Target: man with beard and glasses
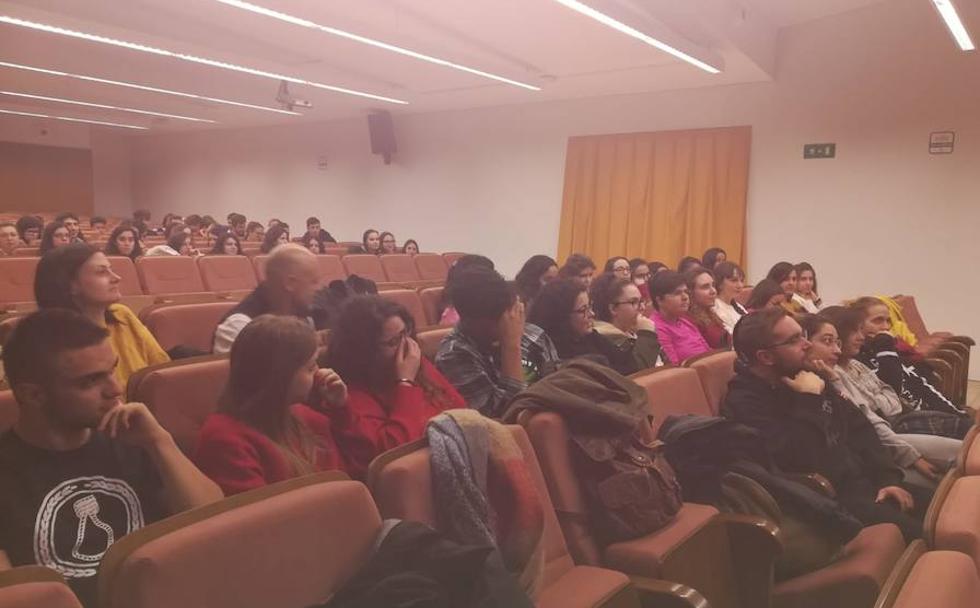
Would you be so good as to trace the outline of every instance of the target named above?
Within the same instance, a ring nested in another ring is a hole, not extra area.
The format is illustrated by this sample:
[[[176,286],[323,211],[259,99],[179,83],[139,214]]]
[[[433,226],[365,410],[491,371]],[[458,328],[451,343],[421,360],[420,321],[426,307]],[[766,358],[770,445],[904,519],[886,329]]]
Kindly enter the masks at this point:
[[[782,309],[767,309],[745,315],[736,326],[733,341],[737,355],[736,370],[722,408],[723,415],[738,422],[758,429],[775,464],[786,473],[819,474],[832,483],[838,502],[864,524],[893,523],[900,528],[907,542],[922,536],[921,516],[929,501],[928,493],[904,483],[902,473],[878,438],[872,426],[859,410],[839,396],[816,372],[805,369],[810,343],[799,323]]]

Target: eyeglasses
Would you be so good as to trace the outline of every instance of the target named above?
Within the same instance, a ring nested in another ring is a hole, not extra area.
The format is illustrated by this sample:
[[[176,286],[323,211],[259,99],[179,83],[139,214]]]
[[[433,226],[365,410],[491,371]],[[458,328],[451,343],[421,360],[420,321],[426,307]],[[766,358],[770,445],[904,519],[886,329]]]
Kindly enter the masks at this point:
[[[384,340],[380,341],[380,345],[384,347],[393,348],[398,347],[408,334],[408,328],[404,329],[395,336],[388,340]]]
[[[583,316],[587,316],[593,314],[591,307],[587,305],[576,309],[572,310],[572,314],[575,314]]]
[[[829,335],[826,335],[814,340],[826,346],[832,346],[836,345],[838,348],[842,348],[842,341]]]
[[[652,273],[648,272],[646,273],[638,273],[634,274],[634,278],[646,280],[650,278]]]
[[[618,273],[628,273],[630,269],[629,269],[628,265],[623,267],[613,267],[613,272]]]
[[[641,305],[642,300],[638,298],[634,298],[629,300],[613,302],[614,306],[625,305],[629,305],[633,307],[637,307]]]
[[[771,349],[780,347],[785,346],[795,346],[807,340],[806,334],[801,332],[794,335],[784,341],[767,346],[766,349]]]

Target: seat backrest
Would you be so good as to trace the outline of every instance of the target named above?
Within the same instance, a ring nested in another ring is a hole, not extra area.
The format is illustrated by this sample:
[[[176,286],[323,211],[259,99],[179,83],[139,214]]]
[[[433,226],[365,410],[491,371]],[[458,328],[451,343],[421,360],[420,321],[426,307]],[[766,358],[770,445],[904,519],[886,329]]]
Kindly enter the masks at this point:
[[[19,313],[11,313],[4,316],[0,321],[0,346],[1,348],[17,325],[26,315]]]
[[[894,298],[901,308],[902,315],[909,328],[920,341],[928,338],[929,334],[919,310],[913,296],[899,295]]]
[[[355,275],[375,281],[377,283],[382,283],[387,281],[385,273],[378,256],[371,254],[355,254],[342,257],[343,264],[348,275]]]
[[[228,378],[229,362],[227,356],[209,356],[186,359],[143,369],[131,376],[127,388],[127,400],[142,402],[152,411],[162,426],[171,433],[181,450],[188,454],[193,452],[200,430],[207,416],[216,411],[219,399]]]
[[[122,296],[137,296],[144,295],[142,286],[135,266],[133,262],[129,257],[123,256],[106,256],[111,265],[112,271],[120,277],[119,289]]]
[[[366,487],[332,472],[293,479],[248,492],[154,523],[115,542],[107,553],[100,568],[99,592],[102,608],[171,608],[179,606],[205,606],[212,608],[304,608],[326,602],[358,571],[371,554],[381,528],[381,519]]]
[[[440,280],[444,281],[447,277],[448,271],[448,267],[445,259],[441,255],[432,253],[420,253],[414,256],[414,262],[421,280]]]
[[[11,257],[9,258],[0,258],[0,303],[31,302],[35,301],[34,290],[34,279],[39,257],[25,257],[21,258]]]
[[[380,260],[386,276],[389,282],[408,282],[421,280],[418,270],[412,256],[404,254],[389,254],[380,256]]]
[[[436,514],[432,498],[432,481],[430,467],[430,451],[424,438],[385,453],[375,459],[370,466],[368,483],[382,516],[386,518],[397,518],[421,522],[437,528]],[[523,428],[516,425],[508,425],[523,455],[525,463],[537,488],[544,512],[545,569],[541,581],[540,589],[545,589],[574,566],[566,546],[533,449]]]
[[[186,256],[141,257],[135,262],[145,294],[158,295],[201,292],[206,291],[196,264],[196,259]]]
[[[423,308],[428,324],[434,326],[439,324],[440,316],[438,307],[443,295],[444,287],[433,287],[422,289],[419,293]]]
[[[326,285],[335,280],[346,280],[347,274],[342,263],[340,256],[334,255],[317,255],[318,273],[321,285]]]
[[[441,328],[431,329],[417,333],[417,340],[423,355],[427,357],[430,361],[434,361],[439,348],[443,339],[454,329],[451,327],[443,327]]]
[[[14,256],[21,256],[25,257],[40,256],[40,247],[20,247],[14,250]]]
[[[11,428],[18,418],[19,414],[19,407],[14,397],[12,390],[0,390],[0,434]]]
[[[415,290],[409,289],[393,289],[380,291],[377,295],[391,301],[396,302],[406,308],[415,321],[416,328],[426,327],[428,324],[419,295]]]
[[[734,351],[728,350],[723,350],[703,354],[688,361],[686,365],[697,371],[709,406],[713,415],[719,415],[721,404],[727,394],[729,382],[734,375],[734,366],[736,358]]]
[[[911,543],[896,564],[883,586],[874,608],[920,608],[924,606],[980,606],[980,579],[972,560],[964,553],[949,551],[927,551],[926,543],[920,539]]]
[[[654,416],[653,426],[656,433],[668,415],[694,414],[704,416],[714,416],[708,403],[697,371],[690,368],[663,367],[646,374],[633,376],[634,381],[646,390],[650,409]]]
[[[217,327],[224,315],[239,303],[232,301],[218,301],[205,303],[185,304],[167,304],[152,306],[140,312],[140,318],[154,336],[165,351],[180,345],[193,348],[204,353],[211,353],[214,336]]]
[[[22,566],[16,568],[0,571],[0,608],[81,608],[80,602],[65,582],[60,574],[48,568],[39,566]]]
[[[265,267],[268,260],[269,254],[259,254],[261,255],[256,255],[251,258],[257,279],[260,283],[265,280]]]
[[[250,258],[243,255],[208,255],[198,258],[197,262],[199,271],[206,291],[216,291],[253,290],[258,283]]]
[[[458,252],[447,252],[442,254],[443,258],[446,263],[447,269],[452,267],[455,262],[460,258],[468,254],[459,252]]]

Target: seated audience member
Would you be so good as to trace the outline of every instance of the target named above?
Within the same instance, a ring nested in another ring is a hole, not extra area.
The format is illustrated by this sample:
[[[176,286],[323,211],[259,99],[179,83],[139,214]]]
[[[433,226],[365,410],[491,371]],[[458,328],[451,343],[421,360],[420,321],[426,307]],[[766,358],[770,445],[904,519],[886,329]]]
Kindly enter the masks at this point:
[[[707,249],[702,257],[701,262],[702,266],[712,272],[717,264],[727,261],[727,254],[723,249],[716,247]]]
[[[652,276],[651,270],[646,260],[639,258],[634,258],[629,260],[630,272],[630,279],[639,287],[647,284]]]
[[[904,469],[907,481],[925,487],[933,487],[955,460],[962,446],[961,440],[924,433],[905,433],[900,427],[903,417],[903,404],[893,389],[879,380],[872,371],[855,359],[864,343],[864,336],[861,330],[862,316],[860,312],[842,307],[831,307],[826,314],[805,316],[802,323],[812,345],[808,357],[825,365],[824,376],[842,396],[857,407],[872,424],[880,440],[890,452],[898,465]],[[815,371],[822,367],[818,362]]]
[[[779,283],[771,279],[766,278],[759,282],[753,289],[750,297],[746,304],[746,308],[752,312],[770,308],[781,308],[785,310],[786,295]]]
[[[163,237],[167,240],[179,233],[183,233],[191,236],[193,232],[191,227],[179,221],[172,221],[169,226],[165,229]]]
[[[217,222],[213,217],[209,215],[202,216],[202,222],[201,227],[199,232],[201,236],[206,236],[212,233],[215,228],[219,226]],[[226,228],[222,226],[222,231],[226,230]]]
[[[189,228],[191,236],[200,237],[203,233],[203,228],[205,227],[205,223],[202,217],[196,214],[191,214],[184,218],[183,224]]]
[[[422,437],[428,420],[445,409],[466,408],[467,404],[444,376],[423,356],[414,336],[413,318],[403,306],[376,296],[359,296],[347,301],[331,333],[325,365],[338,373],[348,387],[347,404],[335,419],[334,435],[354,477],[364,477],[371,461],[382,452]],[[339,413],[331,409],[328,414]]]
[[[630,278],[630,263],[627,258],[620,256],[609,258],[605,264],[603,272],[606,273],[612,273],[621,278]]]
[[[73,244],[55,250],[42,257],[36,270],[34,288],[38,308],[62,308],[74,310],[108,331],[110,343],[119,358],[114,374],[124,388],[132,374],[148,366],[168,362],[170,358],[150,332],[127,306],[119,303],[122,297],[119,291],[120,277],[112,271],[111,264],[105,254],[86,244]]]
[[[515,277],[515,283],[519,297],[527,306],[531,304],[544,285],[556,279],[558,275],[558,266],[554,259],[545,255],[534,255],[527,260]]]
[[[698,258],[691,256],[685,256],[680,260],[678,264],[678,268],[677,272],[683,275],[690,270],[697,267],[701,267],[701,262]]]
[[[0,256],[10,256],[14,255],[15,250],[21,246],[21,243],[15,223],[9,222],[0,222]]]
[[[280,221],[266,231],[260,250],[263,254],[269,254],[278,246],[290,243],[290,237],[288,229],[284,228]]]
[[[709,351],[711,348],[697,327],[687,316],[690,306],[690,295],[684,276],[674,271],[664,271],[655,275],[650,284],[650,292],[654,309],[652,317],[662,350],[668,363],[678,365],[689,357]]]
[[[420,251],[419,246],[416,240],[413,239],[409,239],[405,241],[400,253],[411,255],[417,255]]]
[[[81,235],[80,222],[78,217],[76,214],[69,212],[63,212],[55,217],[54,222],[60,222],[67,228],[69,235],[69,242],[74,243],[85,242],[85,238]]]
[[[312,326],[311,311],[314,295],[318,287],[318,266],[315,256],[298,244],[286,244],[276,248],[266,261],[266,278],[252,293],[247,296],[223,318],[216,330],[213,353],[229,353],[238,335],[254,318],[267,314],[294,316],[302,319]]]
[[[226,217],[230,230],[241,240],[247,240],[247,230],[248,222],[246,216],[240,213],[232,212]]]
[[[257,318],[241,331],[231,350],[228,380],[219,402],[218,412],[208,416],[201,429],[193,458],[205,474],[216,482],[228,496],[313,472],[346,469],[346,461],[333,441],[330,420],[326,414],[310,406],[321,402],[327,407],[342,411],[348,395],[346,385],[333,370],[319,368],[317,362],[318,340],[314,329],[303,320],[287,316],[264,315]]]
[[[891,387],[903,401],[905,411],[920,411],[939,412],[945,414],[942,421],[933,419],[923,425],[936,430],[932,433],[962,439],[973,423],[972,418],[965,410],[955,405],[948,399],[911,365],[903,364],[897,339],[890,333],[891,321],[887,306],[875,297],[863,297],[852,303],[850,307],[862,313],[861,330],[865,337],[865,343],[855,358],[873,371],[878,378]],[[918,430],[906,426],[906,432],[923,432]]]
[[[107,228],[107,222],[105,218],[101,216],[93,216],[90,220],[90,228],[94,237],[99,238],[105,236]]]
[[[170,226],[174,224],[183,224],[183,217],[179,215],[171,213],[165,214],[161,223],[161,227],[165,232],[169,230]],[[135,222],[135,216],[134,219]]]
[[[779,284],[784,294],[784,301],[781,306],[791,314],[796,314],[806,311],[803,307],[794,301],[793,297],[796,293],[798,280],[798,276],[794,265],[788,262],[779,262],[772,267],[768,273],[767,278],[774,281]]]
[[[823,306],[822,300],[818,294],[817,280],[813,266],[806,262],[801,262],[794,267],[797,274],[797,279],[796,290],[793,295],[792,298],[795,303],[807,312],[814,314],[818,313]]]
[[[369,229],[362,234],[362,245],[358,246],[352,247],[350,251],[351,253],[380,255],[382,252],[380,234],[377,230]]]
[[[55,221],[45,226],[43,234],[41,239],[39,252],[42,256],[53,249],[66,246],[72,242],[69,231],[63,223]]]
[[[740,267],[733,262],[724,261],[716,265],[713,274],[717,295],[714,308],[716,314],[722,321],[727,332],[731,335],[738,320],[748,312],[736,299],[744,287],[744,273]]]
[[[316,217],[309,217],[306,222],[307,231],[304,236],[304,239],[314,239],[322,243],[336,243],[336,241],[329,232],[321,228],[321,221]]]
[[[301,244],[316,256],[325,253],[323,242],[308,233],[305,233],[301,239]]]
[[[381,254],[394,254],[398,253],[397,243],[394,235],[389,232],[384,232],[380,234],[381,246]]]
[[[267,229],[271,229],[273,227],[282,223],[278,218],[272,218],[268,220],[267,225]]]
[[[244,240],[246,242],[256,242],[260,243],[264,241],[265,229],[261,223],[255,221],[247,223],[246,232]]]
[[[21,321],[4,346],[4,367],[20,412],[16,422],[0,439],[0,564],[19,566],[35,564],[60,572],[85,606],[97,606],[96,577],[102,557],[113,542],[160,518],[221,499],[221,491],[183,455],[170,435],[142,403],[123,403],[123,388],[113,371],[117,358],[106,330],[71,310],[51,309],[34,313]]]
[[[233,234],[228,226],[217,224],[210,227],[206,232],[206,244],[207,242],[206,250],[211,251],[219,241],[221,241],[226,234]]]
[[[169,237],[166,244],[152,247],[147,250],[145,254],[147,257],[164,256],[196,256],[200,254],[193,246],[193,242],[192,237],[183,231],[175,231],[173,235]]]
[[[377,295],[378,290],[375,282],[369,279],[363,278],[355,274],[350,276],[343,280],[337,279],[332,281],[326,286],[319,288],[314,295],[312,307],[312,314],[315,330],[332,330],[339,319],[341,310],[347,301],[359,295]]]
[[[731,343],[731,337],[722,320],[715,312],[715,307],[717,299],[713,273],[709,270],[702,267],[690,271],[684,276],[690,295],[690,303],[687,317],[695,324],[709,346],[713,349],[729,348]]]
[[[632,354],[615,346],[612,341],[597,333],[594,327],[594,315],[588,291],[576,281],[569,279],[560,279],[543,286],[527,315],[528,322],[542,328],[554,344],[561,359],[566,360],[588,355],[624,375],[637,372],[638,365]]]
[[[589,257],[582,254],[573,253],[566,259],[565,263],[559,270],[558,277],[564,279],[571,279],[579,282],[586,290],[591,283],[596,269],[594,262]]]
[[[214,242],[213,247],[210,252],[211,255],[242,255],[243,251],[238,237],[234,232],[229,230],[223,233],[221,237]]]
[[[143,255],[143,249],[136,228],[130,225],[122,224],[114,229],[111,233],[105,248],[106,255],[128,257],[134,261],[139,257]]]
[[[138,209],[133,212],[133,218],[130,223],[137,228],[141,236],[149,234],[160,234],[159,230],[151,231],[149,227],[149,223],[152,216],[151,211],[144,209]]]
[[[40,218],[33,216],[23,216],[17,220],[16,225],[17,232],[21,241],[25,247],[39,247],[41,236],[44,226],[43,222]]]
[[[651,278],[660,272],[666,271],[671,269],[664,263],[659,261],[648,261],[648,267],[650,271]]]
[[[461,273],[469,268],[477,266],[494,270],[494,262],[485,256],[474,254],[468,254],[457,259],[449,269],[446,282],[438,306],[440,317],[439,326],[453,326],[458,323],[459,317],[452,300],[455,278]]]
[[[469,406],[489,417],[500,417],[511,400],[529,385],[555,369],[559,359],[555,346],[540,327],[525,323],[524,307],[507,281],[494,270],[478,266],[467,269],[456,278],[453,301],[460,315],[460,322],[441,343],[435,362],[437,367],[464,398]]]
[[[621,278],[611,273],[604,273],[593,282],[590,291],[594,311],[596,316],[595,329],[599,334],[610,341],[620,350],[631,354],[638,370],[650,368],[659,364],[661,349],[653,322],[641,314],[643,302],[639,288],[630,280]]]
[[[833,485],[839,503],[865,525],[895,523],[908,543],[922,535],[921,516],[929,501],[929,493],[902,483],[902,472],[878,438],[872,426],[859,410],[828,388],[820,376],[805,369],[807,353],[811,346],[799,324],[784,309],[767,309],[746,315],[735,328],[734,345],[738,356],[735,373],[722,406],[722,413],[725,417],[757,429],[774,464],[786,473],[820,474]]]

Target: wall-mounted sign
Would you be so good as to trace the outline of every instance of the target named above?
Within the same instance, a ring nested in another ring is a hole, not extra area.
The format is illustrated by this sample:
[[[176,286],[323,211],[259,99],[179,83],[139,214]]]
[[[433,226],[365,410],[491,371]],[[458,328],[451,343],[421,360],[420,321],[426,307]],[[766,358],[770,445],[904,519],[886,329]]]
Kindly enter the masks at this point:
[[[930,154],[950,154],[954,152],[955,136],[955,132],[951,131],[930,132],[929,149]]]
[[[328,169],[328,160],[326,156],[320,156],[317,160],[317,167],[319,171],[324,171]]]
[[[834,158],[836,153],[836,143],[816,143],[814,144],[804,144],[804,159],[811,159]]]

